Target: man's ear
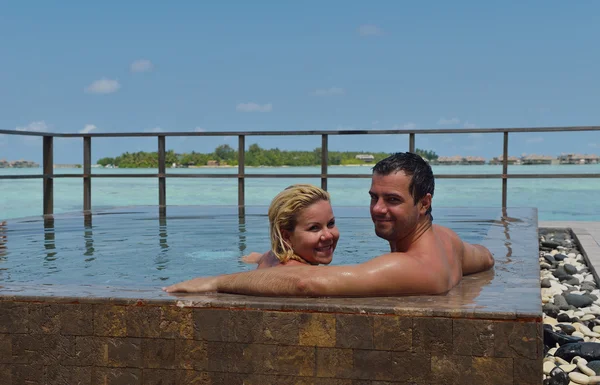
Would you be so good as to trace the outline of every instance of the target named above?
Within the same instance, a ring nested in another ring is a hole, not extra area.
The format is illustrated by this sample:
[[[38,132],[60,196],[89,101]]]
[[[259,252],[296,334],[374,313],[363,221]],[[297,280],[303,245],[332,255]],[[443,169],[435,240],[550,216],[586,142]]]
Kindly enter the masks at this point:
[[[427,195],[422,198],[421,199],[419,205],[420,203],[420,213],[423,215],[428,211],[431,206],[432,200],[432,196],[429,192]]]

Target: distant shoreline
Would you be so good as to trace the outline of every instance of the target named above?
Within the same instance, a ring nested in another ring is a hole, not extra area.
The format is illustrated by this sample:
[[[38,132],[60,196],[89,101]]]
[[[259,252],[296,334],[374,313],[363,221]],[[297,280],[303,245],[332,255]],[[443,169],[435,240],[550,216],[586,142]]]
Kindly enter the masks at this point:
[[[600,165],[600,163],[589,163],[585,164],[581,163],[559,163],[545,164],[541,163],[535,164],[509,164],[509,166],[591,166]],[[201,165],[203,166],[180,167],[166,167],[169,169],[202,169],[206,168],[211,169],[227,169],[238,168],[238,165]],[[296,166],[285,165],[279,166],[250,166],[246,165],[245,168],[253,169],[268,168],[291,168],[314,167],[321,167],[317,163],[316,165]],[[491,164],[487,163],[483,164],[443,164],[435,163],[431,166],[448,166],[452,167],[459,166],[471,167],[476,166],[502,166],[502,163],[498,164]],[[157,168],[155,167],[104,167],[93,163],[92,168],[95,169],[140,169]],[[328,165],[328,167],[373,167],[376,163],[367,163],[365,164]],[[82,165],[67,165],[55,164],[53,168],[56,169],[82,169]],[[0,167],[0,170],[5,169],[30,169],[43,168],[40,166],[36,166],[34,167]]]

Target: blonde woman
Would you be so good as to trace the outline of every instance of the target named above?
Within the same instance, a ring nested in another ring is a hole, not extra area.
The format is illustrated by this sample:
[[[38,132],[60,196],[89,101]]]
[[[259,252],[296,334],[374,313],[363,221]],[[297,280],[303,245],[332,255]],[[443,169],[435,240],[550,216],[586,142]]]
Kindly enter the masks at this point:
[[[285,189],[276,196],[271,203],[268,213],[270,229],[271,250],[265,254],[253,253],[243,257],[244,262],[257,263],[259,268],[308,264],[315,265],[321,264],[326,265],[332,261],[333,254],[339,238],[339,231],[336,225],[328,193],[321,188],[308,184],[296,184]]]

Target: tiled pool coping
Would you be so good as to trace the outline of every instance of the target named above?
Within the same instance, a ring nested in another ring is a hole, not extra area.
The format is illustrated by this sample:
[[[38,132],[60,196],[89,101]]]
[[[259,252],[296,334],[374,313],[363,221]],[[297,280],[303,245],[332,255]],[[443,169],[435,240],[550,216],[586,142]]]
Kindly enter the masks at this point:
[[[399,383],[428,384],[432,383],[541,384],[542,316],[539,280],[537,221],[535,209],[528,214],[491,229],[484,243],[497,258],[496,270],[466,277],[447,295],[373,298],[267,298],[220,294],[170,296],[160,291],[89,287],[37,287],[23,285],[0,289],[0,383],[63,384],[203,384],[378,384]]]

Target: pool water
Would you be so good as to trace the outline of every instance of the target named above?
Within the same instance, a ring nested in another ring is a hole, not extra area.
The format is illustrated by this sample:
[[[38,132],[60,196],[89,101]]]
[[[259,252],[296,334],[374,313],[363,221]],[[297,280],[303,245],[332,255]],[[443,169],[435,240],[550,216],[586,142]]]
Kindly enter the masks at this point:
[[[256,265],[249,265],[240,261],[240,257],[252,251],[265,252],[269,247],[267,207],[247,207],[244,216],[240,217],[236,206],[209,207],[203,206],[169,206],[165,216],[159,215],[157,207],[138,206],[98,211],[87,215],[80,213],[62,214],[51,217],[31,217],[9,220],[0,226],[0,284],[9,287],[13,284],[68,285],[131,287],[141,288],[162,286],[194,277],[236,272],[254,269]],[[387,242],[375,236],[367,207],[333,207],[341,235],[332,264],[347,264],[360,263],[390,250]],[[506,226],[507,221],[500,221],[500,212],[497,208],[461,209],[436,208],[433,212],[434,222],[451,228],[465,240],[472,243],[482,242],[492,228]]]

